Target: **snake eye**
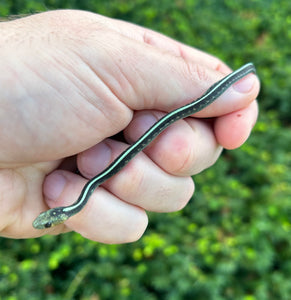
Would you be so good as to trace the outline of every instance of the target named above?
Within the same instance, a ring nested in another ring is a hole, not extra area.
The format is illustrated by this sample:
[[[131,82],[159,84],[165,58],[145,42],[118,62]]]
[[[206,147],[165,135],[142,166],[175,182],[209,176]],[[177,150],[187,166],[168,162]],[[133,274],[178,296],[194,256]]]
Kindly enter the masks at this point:
[[[51,222],[47,222],[44,226],[45,228],[49,228],[53,225],[52,224]]]

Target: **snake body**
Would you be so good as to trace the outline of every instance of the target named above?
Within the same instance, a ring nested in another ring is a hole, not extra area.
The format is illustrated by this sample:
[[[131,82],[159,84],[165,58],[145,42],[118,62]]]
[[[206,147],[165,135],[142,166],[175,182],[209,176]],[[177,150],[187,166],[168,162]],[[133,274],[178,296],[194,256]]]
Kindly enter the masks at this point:
[[[140,152],[160,134],[165,129],[176,121],[187,117],[203,109],[209,105],[221,95],[233,84],[249,74],[256,72],[254,65],[252,63],[248,63],[225,77],[211,86],[201,97],[188,104],[178,108],[167,114],[157,122],[149,129],[133,144],[123,152],[102,172],[87,182],[83,188],[77,200],[71,206],[53,208],[41,213],[33,222],[33,227],[37,229],[42,229],[51,227],[64,222],[67,219],[81,211],[88,201],[91,195],[97,187],[117,173],[136,155]]]

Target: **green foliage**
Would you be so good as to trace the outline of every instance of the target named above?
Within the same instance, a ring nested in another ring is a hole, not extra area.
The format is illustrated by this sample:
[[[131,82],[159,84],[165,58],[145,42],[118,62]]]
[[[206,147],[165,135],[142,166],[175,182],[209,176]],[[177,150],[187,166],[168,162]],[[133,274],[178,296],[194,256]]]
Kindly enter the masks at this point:
[[[246,300],[291,299],[291,225],[290,221],[291,207],[291,141],[289,113],[291,109],[291,70],[289,41],[291,37],[291,6],[288,0],[276,1],[254,0],[250,1],[178,0],[145,1],[111,0],[104,1],[44,0],[11,1],[0,0],[0,17],[60,8],[74,8],[83,9],[126,20],[160,31],[176,39],[218,56],[235,68],[248,61],[254,61],[262,82],[262,91],[259,98],[261,110],[260,118],[249,141],[238,150],[225,152],[215,166],[195,177],[196,187],[194,198],[188,206],[180,212],[169,214],[150,214],[149,229],[140,241],[127,245],[104,245],[86,240],[76,234],[67,234],[56,237],[47,236],[39,239],[23,240],[0,239],[0,298],[9,300],[20,299],[147,299],[151,300],[160,299],[208,299],[218,300],[231,299]]]

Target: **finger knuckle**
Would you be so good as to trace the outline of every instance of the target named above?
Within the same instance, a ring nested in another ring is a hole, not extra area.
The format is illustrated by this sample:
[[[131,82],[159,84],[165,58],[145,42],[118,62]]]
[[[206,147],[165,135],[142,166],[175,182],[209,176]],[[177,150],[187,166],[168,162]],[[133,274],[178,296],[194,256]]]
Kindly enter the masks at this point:
[[[209,82],[210,80],[207,69],[204,65],[198,63],[194,63],[186,60],[184,60],[184,64],[185,66],[184,71],[185,75],[183,75],[187,78],[193,78],[191,79],[195,82],[200,82],[204,83],[205,82]]]

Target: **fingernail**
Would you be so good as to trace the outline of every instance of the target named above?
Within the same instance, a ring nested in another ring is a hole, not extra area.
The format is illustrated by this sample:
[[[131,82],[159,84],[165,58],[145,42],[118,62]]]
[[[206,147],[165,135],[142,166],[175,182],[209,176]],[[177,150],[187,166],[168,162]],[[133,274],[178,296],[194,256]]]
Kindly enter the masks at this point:
[[[106,141],[96,145],[79,156],[79,166],[82,173],[84,175],[89,178],[93,177],[94,176],[108,166],[108,164],[111,160],[112,151],[110,147],[106,143]]]
[[[61,174],[59,173],[53,173],[46,177],[43,188],[44,195],[49,199],[55,201],[57,201],[64,189],[67,182],[66,178]]]
[[[137,121],[139,124],[139,129],[141,130],[141,134],[142,134],[147,130],[154,124],[157,122],[158,118],[153,115],[149,113],[144,113],[146,114],[142,114],[134,121]]]
[[[243,78],[237,82],[233,84],[233,88],[237,91],[241,93],[246,93],[250,92],[253,87],[254,83],[255,83],[256,77],[254,74],[249,74],[249,75]]]

